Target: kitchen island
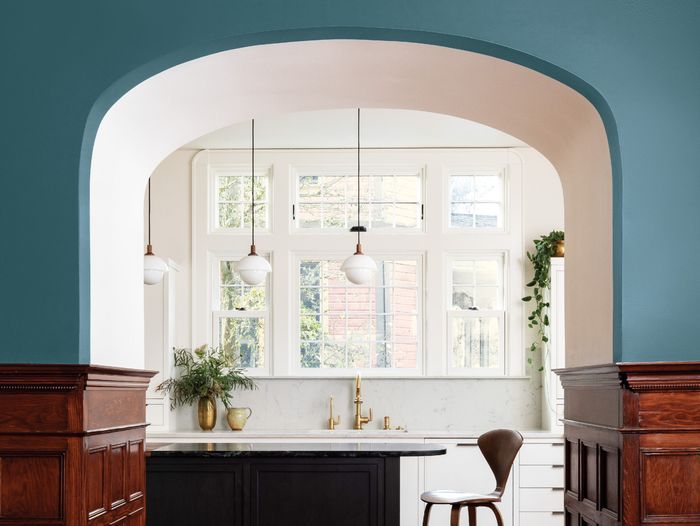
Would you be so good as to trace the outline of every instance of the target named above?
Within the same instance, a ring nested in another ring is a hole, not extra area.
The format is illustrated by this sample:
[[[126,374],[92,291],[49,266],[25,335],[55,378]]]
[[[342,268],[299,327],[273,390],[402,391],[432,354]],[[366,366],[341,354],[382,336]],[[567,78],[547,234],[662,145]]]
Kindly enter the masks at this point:
[[[147,526],[208,526],[276,526],[284,524],[310,526],[400,526],[400,457],[445,455],[446,447],[434,444],[384,443],[351,443],[210,443],[170,444],[149,450],[146,463],[148,504]]]

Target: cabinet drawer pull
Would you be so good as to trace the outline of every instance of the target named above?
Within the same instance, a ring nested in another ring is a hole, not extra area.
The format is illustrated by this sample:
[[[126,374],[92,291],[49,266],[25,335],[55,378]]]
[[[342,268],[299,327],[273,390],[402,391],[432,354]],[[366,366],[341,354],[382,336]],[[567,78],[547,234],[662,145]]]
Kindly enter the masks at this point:
[[[458,443],[457,442],[456,447],[471,447],[477,445],[476,443]]]
[[[565,445],[562,441],[562,443],[552,443],[551,445],[555,447],[563,447]]]
[[[552,486],[551,491],[564,491],[564,488],[562,487],[553,487]]]
[[[554,464],[553,463],[552,468],[563,468],[565,467],[564,464]]]
[[[554,515],[564,515],[565,513],[565,511],[551,511],[551,514]]]

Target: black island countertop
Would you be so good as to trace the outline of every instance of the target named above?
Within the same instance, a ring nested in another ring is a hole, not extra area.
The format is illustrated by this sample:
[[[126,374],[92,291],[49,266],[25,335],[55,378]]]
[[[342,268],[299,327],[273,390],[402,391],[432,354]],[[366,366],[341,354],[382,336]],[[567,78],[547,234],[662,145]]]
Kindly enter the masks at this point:
[[[436,444],[408,443],[359,443],[355,442],[339,443],[227,443],[213,442],[211,443],[177,443],[160,446],[149,449],[147,456],[161,458],[165,457],[174,458],[178,457],[195,458],[346,458],[382,458],[445,455],[447,450],[444,446]]]

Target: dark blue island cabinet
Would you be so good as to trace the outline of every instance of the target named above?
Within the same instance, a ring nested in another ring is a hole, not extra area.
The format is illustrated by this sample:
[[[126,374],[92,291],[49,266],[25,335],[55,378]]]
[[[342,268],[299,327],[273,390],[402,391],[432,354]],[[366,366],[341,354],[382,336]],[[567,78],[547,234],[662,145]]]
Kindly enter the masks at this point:
[[[202,444],[173,444],[153,449],[147,455],[147,526],[400,526],[400,457],[405,456],[425,456],[445,454],[446,450],[440,445],[364,443],[285,444],[208,443]]]

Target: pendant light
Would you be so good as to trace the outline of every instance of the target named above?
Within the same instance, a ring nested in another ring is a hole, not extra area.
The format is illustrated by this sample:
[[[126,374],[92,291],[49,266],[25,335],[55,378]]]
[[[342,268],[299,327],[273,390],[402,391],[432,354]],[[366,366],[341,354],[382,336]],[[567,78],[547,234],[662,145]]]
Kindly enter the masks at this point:
[[[366,232],[366,227],[361,225],[360,202],[360,110],[358,107],[357,112],[357,225],[352,227],[349,231],[357,233],[357,241],[355,253],[346,259],[342,264],[341,269],[351,283],[359,285],[366,284],[372,280],[377,268],[376,261],[363,253],[360,236],[362,232]]]
[[[148,186],[148,243],[146,248],[146,252],[144,256],[144,284],[149,285],[154,285],[160,283],[168,269],[167,264],[160,258],[153,253],[151,241],[151,182],[149,177]]]
[[[256,251],[255,240],[255,125],[253,119],[251,125],[251,201],[252,205],[251,212],[251,240],[250,253],[239,261],[237,265],[237,270],[242,280],[247,284],[253,286],[258,285],[264,281],[268,273],[271,272],[271,265],[266,259],[258,255]]]

